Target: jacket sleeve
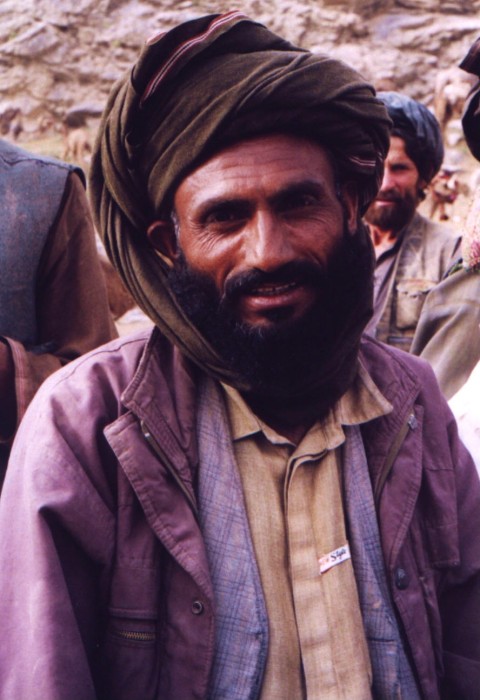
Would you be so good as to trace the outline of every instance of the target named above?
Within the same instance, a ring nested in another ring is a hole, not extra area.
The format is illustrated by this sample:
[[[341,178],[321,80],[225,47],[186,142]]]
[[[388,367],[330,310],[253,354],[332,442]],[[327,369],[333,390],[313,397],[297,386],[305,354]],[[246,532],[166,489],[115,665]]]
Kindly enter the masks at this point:
[[[60,403],[41,394],[27,412],[14,444],[0,505],[0,618],[3,624],[0,639],[0,699],[59,700],[96,700],[91,668],[101,622],[98,610],[99,592],[106,587],[108,564],[113,557],[114,520],[107,490],[100,476],[96,478],[84,465],[99,463],[97,427],[73,426],[71,416],[79,414],[80,397],[62,396],[70,408],[70,419],[63,410],[63,399]],[[81,446],[76,430],[84,433],[85,447]]]
[[[459,270],[448,277],[436,286],[428,295],[419,318],[411,348],[411,353],[422,357],[428,361],[433,368],[441,388],[447,398],[451,398],[467,379],[480,357],[480,274]]]
[[[409,428],[384,485],[379,503],[379,522],[386,565],[390,575],[391,593],[397,609],[424,697],[446,700],[477,700],[480,686],[480,480],[470,455],[459,439],[455,420],[428,364],[411,355],[368,341],[362,349],[371,366],[376,357],[378,366],[373,377],[386,392],[394,407],[391,413],[365,427],[364,434],[370,467],[375,466],[374,477],[378,474],[401,423],[398,416],[409,416]],[[392,362],[380,362],[382,356],[390,355]],[[412,393],[412,380],[416,384],[418,393]],[[407,396],[413,397],[413,404],[404,401]],[[385,434],[390,436],[388,444],[383,443]]]
[[[9,386],[10,390],[1,397],[3,405],[8,408],[8,417],[17,415],[14,423],[18,426],[32,397],[46,377],[71,360],[117,336],[109,308],[105,284],[96,247],[93,224],[84,187],[77,175],[73,172],[68,178],[59,213],[48,236],[39,268],[36,293],[38,341],[35,347],[27,348],[13,338],[3,338],[1,351],[9,353],[8,364],[13,365],[14,381],[0,381],[0,386]],[[11,425],[0,421],[0,441],[7,442],[12,438]]]
[[[416,508],[423,545],[426,549],[429,564],[426,569],[420,569],[420,579],[431,614],[431,622],[437,660],[438,686],[442,700],[477,700],[480,687],[480,481],[473,460],[458,436],[457,426],[453,414],[440,392],[429,367],[419,365],[422,379],[422,389],[418,401],[423,408],[422,473],[422,486],[418,498]],[[433,574],[435,593],[430,590],[429,578]],[[440,627],[436,630],[437,619]]]
[[[460,559],[457,567],[450,569],[443,582],[439,595],[439,605],[442,622],[444,677],[442,688],[442,698],[446,700],[473,700],[478,697],[480,686],[480,482],[469,454],[458,438],[455,420],[451,417],[448,428],[455,472],[458,524],[458,536]]]

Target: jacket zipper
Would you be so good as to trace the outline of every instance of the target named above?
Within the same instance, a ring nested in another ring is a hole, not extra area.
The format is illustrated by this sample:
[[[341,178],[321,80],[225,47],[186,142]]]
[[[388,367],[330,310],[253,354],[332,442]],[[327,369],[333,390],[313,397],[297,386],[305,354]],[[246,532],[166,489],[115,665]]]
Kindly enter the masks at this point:
[[[116,636],[127,640],[134,641],[138,641],[151,642],[155,641],[156,636],[154,632],[138,631],[116,630],[112,633]]]
[[[408,417],[406,421],[399,431],[388,453],[381,471],[376,480],[374,491],[374,498],[377,509],[379,504],[381,494],[388,477],[401,446],[409,430],[414,430],[417,426],[417,420],[413,412],[408,415]]]
[[[142,432],[146,440],[162,463],[168,470],[185,496],[197,520],[198,520],[198,510],[197,505],[193,496],[181,478],[176,468],[168,458],[164,450],[160,446],[153,436],[143,420],[140,423]]]

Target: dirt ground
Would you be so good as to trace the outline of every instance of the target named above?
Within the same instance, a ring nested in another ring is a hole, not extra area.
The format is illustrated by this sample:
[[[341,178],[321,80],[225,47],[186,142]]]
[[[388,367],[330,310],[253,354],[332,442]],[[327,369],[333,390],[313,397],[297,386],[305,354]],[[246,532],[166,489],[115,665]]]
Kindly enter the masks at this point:
[[[128,335],[143,330],[153,328],[153,323],[139,308],[135,306],[116,321],[116,327],[120,336]]]

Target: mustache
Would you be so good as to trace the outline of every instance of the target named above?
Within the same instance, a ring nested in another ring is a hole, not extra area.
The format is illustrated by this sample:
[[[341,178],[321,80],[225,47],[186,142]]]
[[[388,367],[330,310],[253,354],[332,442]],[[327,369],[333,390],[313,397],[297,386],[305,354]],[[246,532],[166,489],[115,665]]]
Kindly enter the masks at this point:
[[[397,193],[393,191],[394,192],[385,192],[381,191],[376,195],[376,200],[389,201],[394,202],[398,202],[402,200],[401,196]]]
[[[266,272],[259,270],[250,270],[236,275],[226,282],[221,299],[221,306],[233,304],[242,295],[251,293],[261,285],[282,285],[297,282],[318,288],[323,287],[327,280],[327,270],[320,264],[309,261],[291,261],[271,272]]]

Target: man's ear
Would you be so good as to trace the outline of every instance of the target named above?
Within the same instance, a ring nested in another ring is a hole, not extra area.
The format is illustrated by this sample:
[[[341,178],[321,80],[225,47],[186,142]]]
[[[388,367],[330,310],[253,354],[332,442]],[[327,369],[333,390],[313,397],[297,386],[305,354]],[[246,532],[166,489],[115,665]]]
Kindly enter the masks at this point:
[[[419,177],[418,183],[417,186],[418,200],[419,202],[423,201],[426,197],[427,191],[428,190],[431,183],[427,183],[424,179]]]
[[[358,230],[359,216],[357,184],[351,181],[343,183],[341,188],[342,196],[342,201],[344,208],[349,233],[353,235]]]
[[[164,261],[169,267],[173,267],[178,254],[177,236],[173,222],[168,220],[156,220],[147,228],[147,236],[151,244],[159,254]]]

